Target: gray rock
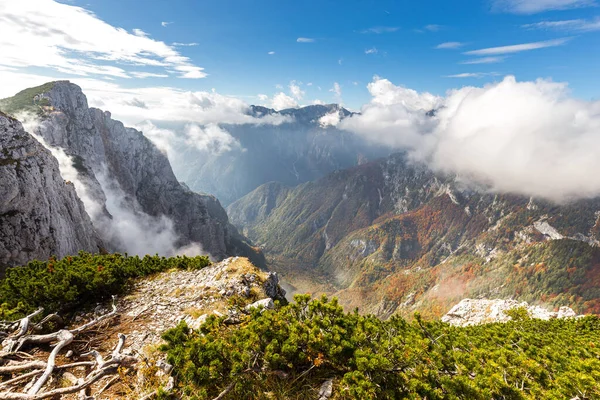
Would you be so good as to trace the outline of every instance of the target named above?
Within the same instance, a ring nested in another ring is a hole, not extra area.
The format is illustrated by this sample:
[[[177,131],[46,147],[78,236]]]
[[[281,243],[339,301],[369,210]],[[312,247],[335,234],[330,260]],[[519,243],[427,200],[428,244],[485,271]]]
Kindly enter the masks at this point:
[[[24,130],[20,122],[0,113],[0,273],[3,266],[21,265],[33,259],[47,259],[54,254],[59,258],[83,250],[95,253],[102,244],[82,203],[77,196],[74,186],[69,182],[64,181],[60,174],[58,162],[47,149]]]
[[[319,400],[325,400],[329,399],[332,395],[333,387],[333,380],[330,379],[323,383],[323,384],[320,389],[319,394]]]
[[[51,146],[62,149],[77,162],[78,173],[89,195],[101,204],[106,214],[106,196],[100,181],[107,180],[125,194],[121,204],[126,204],[134,211],[158,218],[165,216],[173,222],[173,227],[179,239],[177,245],[181,247],[194,243],[200,243],[205,251],[219,261],[229,255],[241,255],[251,257],[255,263],[262,264],[262,261],[229,222],[226,212],[215,197],[190,191],[176,179],[168,159],[156,146],[139,131],[125,127],[121,122],[111,119],[111,113],[88,107],[87,99],[80,87],[67,81],[57,81],[48,92],[41,95],[47,99],[53,111],[47,113],[35,131]],[[117,240],[107,243],[109,250],[124,251]],[[97,226],[100,233],[107,237],[101,226]]]

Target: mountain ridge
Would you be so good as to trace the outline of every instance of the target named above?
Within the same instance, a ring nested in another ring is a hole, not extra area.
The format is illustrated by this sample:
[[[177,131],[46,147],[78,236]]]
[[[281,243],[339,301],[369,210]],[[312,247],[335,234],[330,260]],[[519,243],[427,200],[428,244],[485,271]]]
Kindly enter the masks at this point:
[[[600,310],[600,294],[590,282],[596,282],[600,273],[600,250],[597,245],[600,232],[600,199],[590,199],[562,205],[515,195],[490,193],[457,180],[452,176],[435,174],[424,165],[409,162],[405,154],[396,154],[384,159],[333,173],[319,180],[289,188],[273,183],[263,186],[227,207],[231,221],[264,250],[273,268],[281,272],[285,279],[301,291],[334,293],[345,306],[386,316],[398,313],[407,315],[418,309],[437,317],[454,304],[466,297],[515,296],[521,300],[546,302],[552,306],[571,306],[580,311],[593,312]],[[529,287],[518,288],[518,280],[531,282]]]

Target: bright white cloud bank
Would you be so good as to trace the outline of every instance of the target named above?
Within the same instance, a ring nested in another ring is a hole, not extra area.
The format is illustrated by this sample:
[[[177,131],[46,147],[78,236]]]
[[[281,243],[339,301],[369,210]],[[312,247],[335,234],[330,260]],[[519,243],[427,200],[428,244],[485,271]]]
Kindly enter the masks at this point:
[[[204,78],[206,74],[201,67],[194,65],[189,58],[182,55],[173,47],[151,38],[140,29],[133,29],[131,33],[122,28],[114,27],[101,20],[89,11],[82,8],[49,0],[28,0],[24,1],[0,1],[0,31],[8,34],[0,35],[0,47],[2,51],[0,65],[12,67],[45,67],[60,72],[82,76],[95,75],[123,78],[135,76],[136,68],[157,68],[163,73],[167,71],[177,77],[184,78]]]
[[[596,151],[600,146],[600,102],[586,102],[569,97],[567,85],[544,80],[520,82],[508,75],[503,81],[481,87],[467,87],[451,91],[443,98],[393,85],[389,80],[377,78],[367,86],[373,98],[362,110],[362,114],[343,120],[340,127],[356,132],[378,142],[411,150],[413,156],[428,163],[438,170],[457,174],[463,178],[488,185],[493,191],[508,192],[537,196],[559,201],[596,196],[600,195],[600,159]],[[435,116],[427,115],[429,110],[436,110]]]

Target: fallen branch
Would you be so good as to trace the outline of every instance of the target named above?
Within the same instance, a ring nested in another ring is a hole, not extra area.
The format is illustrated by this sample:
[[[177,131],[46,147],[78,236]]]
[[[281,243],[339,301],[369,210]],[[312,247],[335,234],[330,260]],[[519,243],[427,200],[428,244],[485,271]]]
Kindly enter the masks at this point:
[[[118,334],[117,344],[106,360],[99,352],[93,350],[80,356],[93,357],[94,361],[83,361],[60,365],[56,365],[56,360],[59,353],[73,342],[77,335],[117,315],[117,309],[113,302],[112,311],[78,327],[70,330],[62,329],[51,333],[39,335],[27,334],[31,327],[31,320],[43,311],[40,309],[19,321],[15,332],[4,340],[0,359],[7,357],[23,361],[11,361],[6,365],[0,366],[0,374],[13,374],[32,370],[6,381],[0,383],[0,400],[38,400],[58,397],[79,392],[78,396],[80,400],[94,399],[86,393],[92,385],[107,376],[115,374],[121,366],[128,367],[137,362],[135,357],[122,354],[126,339],[126,335]],[[32,356],[20,351],[25,345],[37,345],[54,343],[53,348],[46,361],[38,360],[32,360]],[[63,376],[71,381],[71,386],[42,391],[53,373],[58,370],[64,371]],[[78,378],[66,370],[81,366],[89,367],[93,369],[87,376]],[[51,315],[32,328],[37,330],[49,321],[60,322],[60,317],[56,315]],[[103,392],[120,377],[116,375],[106,383],[98,393]],[[18,387],[31,378],[33,378],[21,393],[17,392]]]

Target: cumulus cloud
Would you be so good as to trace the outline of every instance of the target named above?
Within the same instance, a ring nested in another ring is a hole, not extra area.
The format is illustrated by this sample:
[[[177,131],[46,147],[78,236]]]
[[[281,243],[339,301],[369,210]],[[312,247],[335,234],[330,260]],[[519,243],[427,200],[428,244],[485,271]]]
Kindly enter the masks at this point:
[[[204,78],[206,74],[201,67],[197,66],[188,58],[182,55],[173,47],[162,42],[149,38],[147,33],[139,29],[133,29],[132,33],[104,22],[91,12],[83,8],[50,0],[29,0],[27,1],[8,1],[0,2],[0,29],[11,34],[0,36],[1,65],[12,67],[34,67],[45,68],[58,72],[82,76],[97,75],[122,78],[129,78],[135,75],[129,73],[130,68],[142,66],[174,70],[179,78]]]
[[[319,123],[322,128],[328,128],[326,127],[331,126],[335,127],[338,126],[341,120],[341,117],[339,112],[338,111],[334,111],[321,117],[319,120]]]
[[[597,5],[596,1],[592,0],[493,0],[493,8],[497,11],[507,12],[519,14],[531,14],[553,10],[561,10],[586,7]]]
[[[299,85],[296,81],[291,81],[289,87],[290,93],[293,98],[297,100],[301,100],[304,96],[305,92],[301,90],[301,89]]]
[[[371,102],[363,106],[360,114],[342,120],[338,127],[342,129],[349,130],[364,136],[376,142],[398,148],[419,148],[424,138],[421,132],[426,132],[433,128],[433,121],[426,116],[427,112],[441,106],[443,99],[429,93],[419,93],[414,90],[395,85],[388,80],[376,76],[367,87],[372,97]]]
[[[190,124],[185,127],[186,144],[195,147],[197,150],[204,151],[217,155],[236,149],[240,149],[241,145],[238,140],[233,137],[224,129],[215,124],[209,124],[203,127],[196,124]]]
[[[559,202],[600,195],[600,175],[596,173],[600,166],[600,159],[594,151],[600,144],[600,101],[586,102],[570,97],[567,85],[546,80],[519,82],[511,75],[499,82],[479,87],[466,87],[448,92],[444,98],[399,87],[384,79],[377,78],[368,86],[373,98],[362,110],[361,114],[342,120],[340,126],[382,143],[409,150],[412,156],[429,163],[434,169],[457,174],[463,179],[486,185],[491,191],[508,192],[541,197]]]
[[[496,47],[480,49],[466,52],[463,54],[477,56],[498,55],[514,53],[539,49],[564,45],[573,38],[566,37],[568,38],[563,38],[544,41]]]
[[[281,110],[291,108],[297,108],[299,105],[297,101],[293,98],[289,96],[282,92],[278,92],[273,98],[271,102],[272,108],[276,110]]]

